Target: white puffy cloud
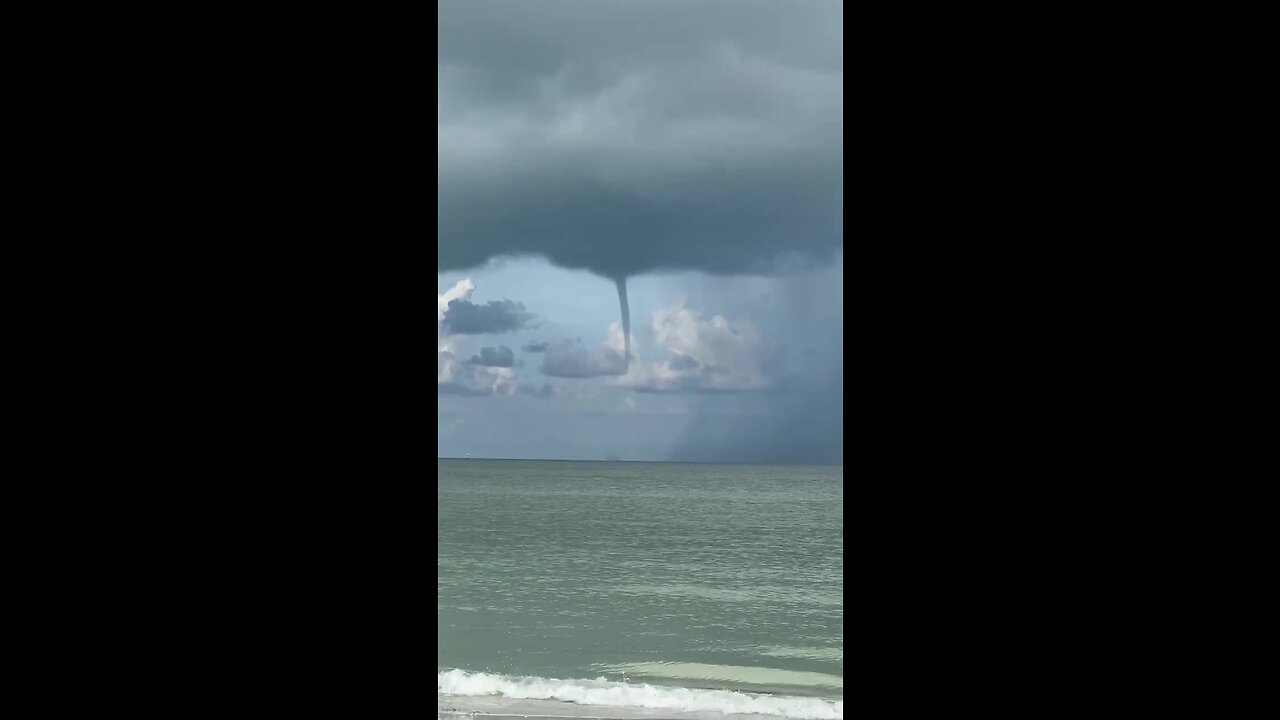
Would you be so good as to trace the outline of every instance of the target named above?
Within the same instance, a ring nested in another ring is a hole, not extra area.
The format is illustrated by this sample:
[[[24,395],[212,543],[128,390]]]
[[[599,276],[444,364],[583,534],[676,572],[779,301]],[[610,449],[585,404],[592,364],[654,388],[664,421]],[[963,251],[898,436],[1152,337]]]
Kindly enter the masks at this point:
[[[443,293],[438,294],[438,317],[437,326],[438,348],[438,372],[437,377],[438,393],[445,394],[484,396],[482,395],[514,395],[518,389],[515,371],[510,367],[487,367],[461,358],[457,339],[448,334],[445,322],[450,303],[456,300],[468,302],[475,289],[475,284],[469,279],[463,279]]]
[[[495,395],[512,396],[518,391],[518,385],[514,370],[510,368],[496,367],[486,367],[468,363],[459,359],[455,353],[441,349],[438,353],[438,392],[445,394],[468,395]]]
[[[731,321],[720,315],[704,318],[682,300],[674,306],[654,312],[650,328],[660,360],[649,362],[633,362],[626,375],[619,379],[618,386],[642,392],[742,392],[769,389],[775,385],[773,369],[776,352],[750,320]],[[617,331],[617,342],[621,343],[621,332]]]
[[[443,293],[438,295],[438,327],[442,326],[450,302],[454,300],[469,300],[475,289],[474,283],[468,278],[459,281],[451,288]]]

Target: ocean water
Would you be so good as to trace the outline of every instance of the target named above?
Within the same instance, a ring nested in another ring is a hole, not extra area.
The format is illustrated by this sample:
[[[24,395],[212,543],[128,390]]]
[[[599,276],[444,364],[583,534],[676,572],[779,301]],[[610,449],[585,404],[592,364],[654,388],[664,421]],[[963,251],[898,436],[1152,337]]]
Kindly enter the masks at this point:
[[[651,718],[714,718],[743,715],[840,719],[843,715],[843,467],[645,463],[456,460],[438,460],[438,711],[443,717],[451,711]]]

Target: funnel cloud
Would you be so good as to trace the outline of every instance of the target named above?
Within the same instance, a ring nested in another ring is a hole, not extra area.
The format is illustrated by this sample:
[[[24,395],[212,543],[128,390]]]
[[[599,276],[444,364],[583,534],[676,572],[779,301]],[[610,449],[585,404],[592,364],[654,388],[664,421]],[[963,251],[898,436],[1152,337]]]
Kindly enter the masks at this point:
[[[631,358],[630,343],[631,331],[630,314],[625,277],[620,277],[615,280],[617,289],[620,307],[624,346],[624,367],[629,367],[629,363]]]

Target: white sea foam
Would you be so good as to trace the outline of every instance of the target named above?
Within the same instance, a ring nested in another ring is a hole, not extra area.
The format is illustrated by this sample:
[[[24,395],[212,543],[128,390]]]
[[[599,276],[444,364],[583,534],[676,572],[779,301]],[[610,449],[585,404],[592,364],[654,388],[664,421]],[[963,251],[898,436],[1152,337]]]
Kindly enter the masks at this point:
[[[717,712],[727,714],[759,714],[806,720],[843,720],[843,701],[809,697],[764,695],[727,690],[695,689],[609,681],[603,678],[592,680],[569,680],[535,677],[515,677],[453,669],[438,672],[438,693],[447,695],[474,696],[494,695],[520,699],[555,700],[579,704],[619,708],[642,708],[684,712]]]

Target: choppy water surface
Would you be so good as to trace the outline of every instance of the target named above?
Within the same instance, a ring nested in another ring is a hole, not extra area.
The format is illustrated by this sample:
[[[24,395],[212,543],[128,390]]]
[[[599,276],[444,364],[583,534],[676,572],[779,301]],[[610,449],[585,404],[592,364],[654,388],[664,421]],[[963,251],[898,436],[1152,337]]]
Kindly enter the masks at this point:
[[[760,713],[799,718],[843,717],[843,467],[828,467],[452,460],[438,460],[438,701],[465,709],[468,698],[544,701],[606,707],[638,713]]]

